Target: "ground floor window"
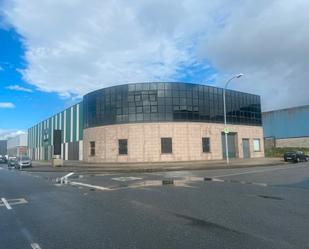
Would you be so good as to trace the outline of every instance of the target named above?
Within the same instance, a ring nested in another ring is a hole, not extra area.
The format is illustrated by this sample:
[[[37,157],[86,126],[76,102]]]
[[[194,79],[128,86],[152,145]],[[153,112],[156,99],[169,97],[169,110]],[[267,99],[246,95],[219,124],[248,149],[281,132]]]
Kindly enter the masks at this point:
[[[126,139],[119,139],[118,142],[118,147],[119,155],[127,155],[128,153],[128,147],[127,149],[128,140]]]
[[[210,138],[208,137],[203,137],[202,140],[202,145],[203,153],[206,153],[210,152]]]
[[[91,141],[90,144],[90,156],[95,156],[95,141]]]
[[[161,153],[163,154],[167,154],[172,153],[172,138],[168,137],[170,138],[161,138]]]
[[[253,139],[253,146],[254,152],[260,152],[261,150],[260,143],[260,139]]]

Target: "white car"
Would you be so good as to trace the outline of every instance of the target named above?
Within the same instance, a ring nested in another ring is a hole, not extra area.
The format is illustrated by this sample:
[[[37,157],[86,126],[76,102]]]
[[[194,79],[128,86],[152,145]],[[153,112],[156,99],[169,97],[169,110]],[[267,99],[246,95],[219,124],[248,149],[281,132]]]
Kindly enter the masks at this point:
[[[15,168],[20,169],[24,168],[25,167],[32,167],[32,163],[31,159],[27,156],[19,156],[21,157],[17,157],[15,165]]]

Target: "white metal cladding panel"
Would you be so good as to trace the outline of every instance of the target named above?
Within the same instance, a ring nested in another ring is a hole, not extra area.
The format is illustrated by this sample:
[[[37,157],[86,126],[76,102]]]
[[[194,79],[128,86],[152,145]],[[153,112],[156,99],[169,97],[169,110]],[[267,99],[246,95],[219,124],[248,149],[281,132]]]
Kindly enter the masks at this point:
[[[72,109],[74,109],[72,105],[70,113],[70,137],[69,141],[72,142],[73,142],[73,120],[74,122],[73,118],[74,110]]]
[[[79,160],[83,160],[83,140],[80,140],[79,143]]]
[[[63,154],[64,150],[64,145],[65,144],[61,143],[61,158],[64,159],[64,152]]]
[[[63,159],[68,160],[68,143],[65,143],[65,158]]]
[[[79,105],[81,104],[77,104],[76,109],[76,141],[79,141]]]
[[[39,149],[40,145],[40,133],[41,123],[39,123],[37,129],[37,135],[38,133],[37,142],[37,146]]]

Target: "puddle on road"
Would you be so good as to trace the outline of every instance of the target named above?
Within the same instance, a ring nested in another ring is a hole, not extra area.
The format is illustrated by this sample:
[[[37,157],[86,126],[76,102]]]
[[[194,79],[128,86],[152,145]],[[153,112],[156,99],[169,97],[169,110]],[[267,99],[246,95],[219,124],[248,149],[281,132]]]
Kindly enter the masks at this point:
[[[257,196],[265,199],[279,200],[283,200],[283,198],[281,197],[273,196],[263,195],[259,195]]]
[[[302,189],[309,189],[309,179],[305,179],[305,180],[298,182],[290,184],[278,185],[274,185],[272,186],[281,187],[295,188]]]

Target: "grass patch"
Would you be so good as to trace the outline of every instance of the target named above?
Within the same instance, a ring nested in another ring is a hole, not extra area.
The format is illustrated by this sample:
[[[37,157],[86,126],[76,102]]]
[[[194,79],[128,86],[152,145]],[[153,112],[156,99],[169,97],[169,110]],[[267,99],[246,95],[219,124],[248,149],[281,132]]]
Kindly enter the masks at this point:
[[[268,157],[283,157],[283,156],[285,152],[294,151],[302,151],[307,155],[309,155],[309,148],[295,147],[286,147],[282,148],[277,148],[265,149],[265,156]]]

